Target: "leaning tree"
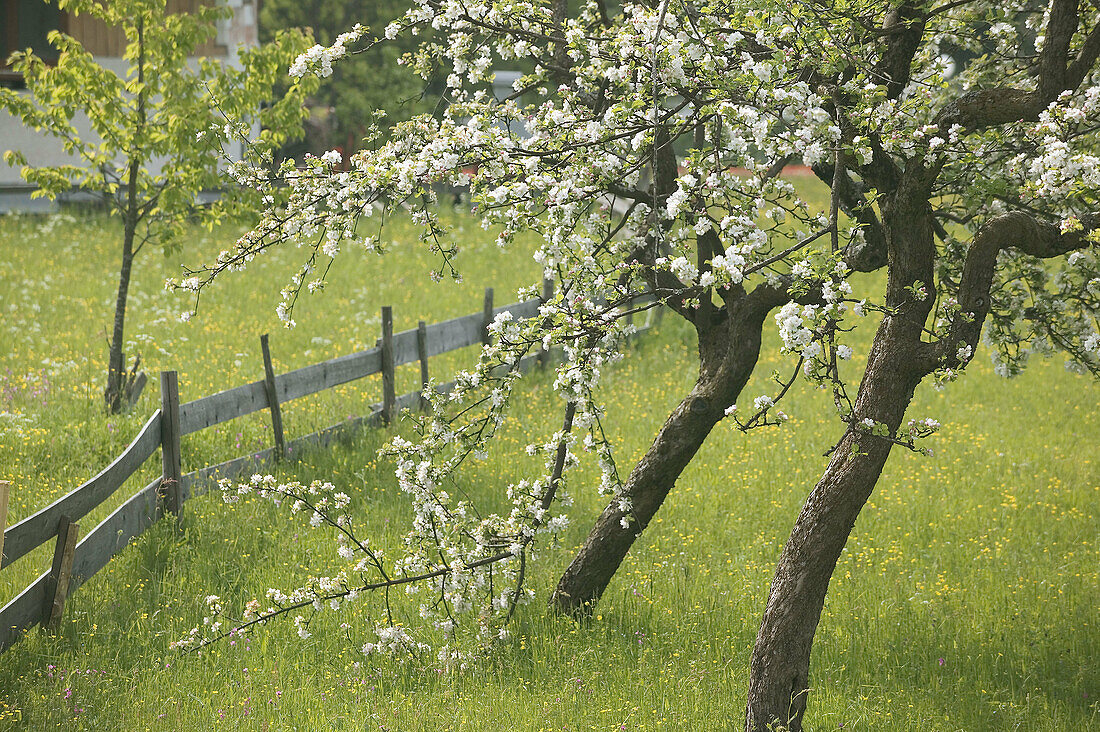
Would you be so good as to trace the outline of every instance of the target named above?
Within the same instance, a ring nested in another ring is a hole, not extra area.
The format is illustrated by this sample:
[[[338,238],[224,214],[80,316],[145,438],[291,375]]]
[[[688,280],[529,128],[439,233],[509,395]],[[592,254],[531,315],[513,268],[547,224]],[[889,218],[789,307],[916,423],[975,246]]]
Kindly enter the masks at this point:
[[[396,626],[387,601],[369,651],[423,646],[433,623],[441,634],[440,659],[462,662],[462,628],[482,644],[503,635],[516,606],[533,596],[525,581],[536,547],[565,527],[566,469],[590,452],[603,470],[598,490],[611,499],[549,599],[557,612],[586,615],[715,424],[728,418],[744,430],[785,420],[776,405],[792,379],[802,376],[831,389],[841,435],[781,554],[753,657],[746,729],[800,728],[805,705],[811,644],[835,562],[894,445],[914,448],[937,427],[935,420],[903,420],[915,389],[927,376],[950,382],[967,366],[984,327],[1001,371],[1014,374],[1029,353],[1063,349],[1076,367],[1098,371],[1097,299],[1100,295],[1093,209],[1100,176],[1094,155],[1100,98],[1094,71],[1100,43],[1096,9],[1074,3],[920,2],[885,8],[878,3],[672,2],[626,4],[617,9],[595,0],[574,13],[567,2],[470,2],[421,0],[387,35],[435,29],[412,63],[423,76],[445,66],[449,105],[442,114],[401,124],[338,171],[336,154],[283,167],[263,224],[179,284],[198,292],[216,276],[287,240],[311,243],[312,255],[286,287],[278,311],[289,324],[298,293],[320,287],[328,264],[351,246],[381,251],[375,228],[399,203],[411,208],[442,275],[455,272],[457,250],[433,207],[435,183],[470,183],[478,214],[506,247],[520,230],[539,234],[536,259],[558,286],[532,319],[498,318],[476,368],[461,374],[451,394],[433,393],[416,442],[395,438],[389,449],[415,512],[401,558],[389,563],[353,530],[345,497],[329,486],[285,484],[259,477],[226,493],[261,491],[333,528],[346,569],[248,606],[237,627],[293,614],[303,636],[315,610],[400,585],[427,584],[423,633]],[[617,359],[633,313],[648,296],[690,322],[698,337],[698,378],[625,478],[604,432],[596,388],[604,365]],[[459,465],[485,448],[503,421],[523,356],[553,344],[565,349],[555,384],[563,402],[561,427],[527,449],[545,457],[543,471],[507,488],[507,515],[484,513],[446,490]],[[760,354],[762,329],[773,319],[793,366],[790,380],[736,408]],[[808,164],[831,191],[828,206],[815,210],[781,174],[786,164]],[[851,323],[868,314],[881,319],[862,375],[849,367]],[[362,29],[329,46],[303,54],[291,72],[326,74]],[[492,69],[518,59],[533,68],[502,101],[487,95]],[[886,292],[854,292],[848,275],[885,268]],[[213,636],[196,630],[188,645],[228,632],[220,600],[211,597]],[[263,173],[239,169],[241,181],[267,187]]]

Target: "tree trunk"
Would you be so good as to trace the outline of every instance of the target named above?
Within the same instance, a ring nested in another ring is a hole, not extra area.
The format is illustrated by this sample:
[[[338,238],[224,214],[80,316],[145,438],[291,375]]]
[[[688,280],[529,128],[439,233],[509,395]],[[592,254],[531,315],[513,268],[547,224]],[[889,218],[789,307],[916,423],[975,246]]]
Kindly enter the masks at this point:
[[[600,515],[584,543],[562,576],[550,600],[551,607],[559,612],[576,616],[586,615],[600,598],[634,541],[650,522],[679,477],[722,415],[721,410],[700,409],[692,405],[708,403],[706,383],[700,381],[673,411],[645,455],[634,468],[623,489],[623,494],[632,503],[632,510],[624,512],[620,509],[618,498],[612,500]],[[623,518],[627,516],[627,526],[623,525]]]
[[[106,387],[104,394],[106,406],[109,412],[118,413],[128,401],[126,393],[124,356],[123,351],[125,314],[133,260],[133,244],[135,227],[127,216],[124,228],[123,248],[112,334],[110,345]]]
[[[629,499],[632,509],[625,512],[619,508],[620,498],[613,499],[600,515],[581,548],[563,574],[550,600],[551,610],[577,617],[587,616],[602,595],[633,543],[653,518],[684,469],[691,461],[713,428],[725,415],[725,409],[735,403],[758,361],[762,324],[771,304],[757,301],[747,304],[742,300],[726,323],[715,329],[703,328],[700,332],[700,375],[693,389],[672,412],[643,458],[636,464],[623,488],[623,496]]]
[[[860,512],[873,491],[894,443],[860,428],[861,421],[868,418],[886,427],[890,435],[896,435],[919,382],[932,369],[921,333],[934,301],[932,264],[935,251],[931,214],[926,191],[907,181],[902,193],[884,203],[884,217],[888,223],[889,271],[886,301],[892,312],[884,317],[877,331],[847,429],[822,476],[803,507],[779,559],[752,657],[745,726],[746,732],[781,729],[787,732],[801,732],[809,687],[810,650],[833,572]],[[916,295],[917,283],[927,289],[924,296]]]
[[[122,349],[123,345],[125,313],[134,254],[134,240],[137,227],[141,215],[137,197],[137,189],[139,170],[142,160],[136,150],[132,150],[127,158],[128,182],[125,201],[118,204],[122,214],[124,230],[122,260],[108,363],[107,382],[104,394],[106,406],[110,413],[117,413],[130,404],[130,392],[134,382],[127,383]],[[134,145],[143,132],[147,122],[144,81],[145,52],[144,43],[144,21],[139,17],[137,26],[138,42],[137,75],[141,88],[138,93],[135,112]]]
[[[746,725],[747,732],[767,730],[769,723],[793,732],[800,730],[810,684],[808,678],[811,647],[833,571],[853,528],[856,518],[871,494],[893,445],[889,440],[850,428],[839,444],[825,472],[802,509],[779,560],[752,658]],[[919,380],[908,364],[907,349],[900,348],[895,335],[896,323],[884,323],[871,353],[864,382],[854,413],[887,425],[892,434],[898,429]]]

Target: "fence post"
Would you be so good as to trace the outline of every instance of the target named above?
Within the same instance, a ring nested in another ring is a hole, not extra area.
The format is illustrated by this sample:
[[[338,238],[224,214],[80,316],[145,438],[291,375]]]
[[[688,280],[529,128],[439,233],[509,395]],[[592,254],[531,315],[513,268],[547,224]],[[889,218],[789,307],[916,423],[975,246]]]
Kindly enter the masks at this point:
[[[162,459],[162,480],[159,493],[164,509],[176,516],[178,526],[180,521],[182,505],[181,486],[181,467],[180,446],[181,438],[179,418],[178,376],[176,371],[162,371],[160,375],[161,395],[161,437]]]
[[[489,332],[489,326],[493,321],[493,288],[490,287],[485,289],[483,310],[482,343],[488,345],[490,341]]]
[[[417,335],[417,348],[420,367],[421,385],[421,394],[419,402],[421,410],[427,409],[427,400],[424,394],[429,382],[428,354],[427,349],[427,334],[425,321],[421,320],[418,322]]]
[[[0,481],[0,567],[3,563],[4,532],[7,526],[7,518],[10,493],[10,483],[7,481]]]
[[[72,522],[67,516],[61,515],[59,521],[55,551],[50,573],[47,578],[45,598],[45,606],[43,610],[43,627],[50,632],[56,633],[59,627],[69,587],[75,550],[79,532],[79,524]]]
[[[265,333],[260,337],[265,373],[265,388],[271,419],[275,448],[275,456],[277,461],[285,458],[285,446],[281,410],[275,386],[275,378],[269,346],[269,336]]]
[[[552,298],[554,294],[554,282],[552,278],[544,277],[542,283],[542,299],[543,303],[549,302]],[[545,367],[549,361],[549,350],[541,347],[537,355],[537,362],[540,367]],[[548,318],[543,324],[549,326]]]
[[[393,421],[396,400],[395,391],[395,376],[392,310],[392,306],[383,306],[381,311],[382,329],[382,340],[381,367],[383,393],[382,419],[384,424],[388,425]]]
[[[137,402],[147,382],[147,377],[144,371],[138,373],[129,392],[128,398],[127,409],[133,409]]]

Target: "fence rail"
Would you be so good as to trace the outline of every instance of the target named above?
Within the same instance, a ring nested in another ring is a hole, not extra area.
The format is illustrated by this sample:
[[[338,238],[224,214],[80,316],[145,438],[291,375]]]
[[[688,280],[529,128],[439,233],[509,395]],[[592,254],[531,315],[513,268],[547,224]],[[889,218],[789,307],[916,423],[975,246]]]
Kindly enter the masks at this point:
[[[79,487],[33,515],[27,517],[4,531],[3,558],[0,568],[6,567],[29,552],[57,535],[60,516],[65,516],[72,521],[77,521],[108,498],[154,453],[161,442],[161,412],[156,410],[129,446],[107,467],[97,475]]]
[[[481,312],[393,334],[387,327],[375,347],[276,375],[271,368],[266,336],[261,339],[267,378],[210,395],[181,405],[175,393],[175,372],[161,372],[162,407],[153,413],[126,449],[99,474],[43,509],[5,529],[9,487],[0,483],[0,570],[56,537],[53,565],[0,610],[0,653],[19,640],[27,630],[40,623],[56,629],[67,598],[131,541],[171,511],[179,517],[182,502],[206,492],[217,478],[231,478],[270,464],[287,454],[299,454],[304,448],[323,447],[363,429],[387,423],[398,410],[422,405],[421,391],[395,396],[392,392],[393,368],[419,361],[422,383],[428,380],[428,358],[485,341],[488,323],[500,312],[510,311],[517,320],[536,315],[543,300],[534,299],[494,309],[489,289]],[[389,382],[381,403],[372,405],[368,414],[283,443],[280,404],[379,373]],[[275,446],[182,475],[179,468],[180,437],[262,410],[271,412]],[[160,447],[162,455],[162,474],[132,496],[78,541],[80,519],[111,497]],[[545,360],[542,354],[523,358],[518,366],[525,371]],[[437,388],[449,392],[451,382]],[[544,286],[544,299],[553,293]]]

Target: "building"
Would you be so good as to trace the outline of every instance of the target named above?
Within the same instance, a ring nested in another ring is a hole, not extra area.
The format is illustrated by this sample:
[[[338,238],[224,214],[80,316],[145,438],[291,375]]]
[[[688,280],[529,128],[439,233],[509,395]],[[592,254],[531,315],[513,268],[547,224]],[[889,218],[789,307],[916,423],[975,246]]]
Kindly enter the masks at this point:
[[[107,27],[100,21],[86,15],[73,15],[41,0],[0,0],[0,85],[20,89],[23,79],[6,63],[12,52],[29,48],[48,62],[58,56],[47,40],[48,33],[56,29],[72,35],[104,66],[124,76],[128,65],[123,58],[125,38],[121,29]],[[209,42],[197,49],[197,55],[220,59],[229,64],[236,64],[236,50],[242,46],[256,45],[258,39],[257,0],[167,0],[168,13],[186,13],[213,2],[226,2],[234,11],[232,17],[219,23],[216,36]],[[20,120],[0,109],[0,148],[22,150],[30,163],[36,165],[60,165],[71,161],[55,138],[37,133],[25,127]],[[21,179],[18,168],[9,167],[0,160],[0,213],[8,211],[45,211],[56,205],[44,199],[30,199],[31,188]],[[86,123],[81,130],[82,135],[92,136]],[[83,127],[78,119],[73,122],[79,128]]]

